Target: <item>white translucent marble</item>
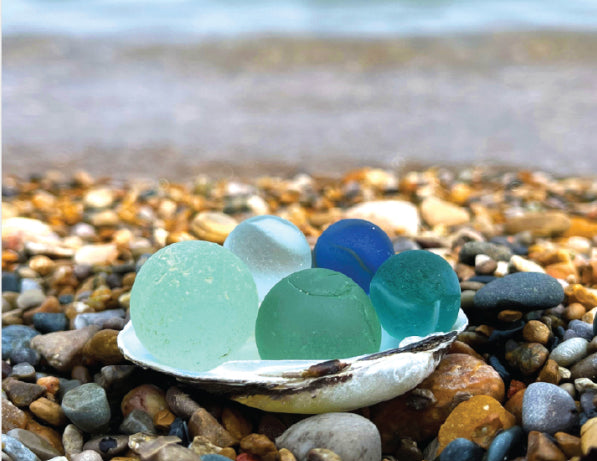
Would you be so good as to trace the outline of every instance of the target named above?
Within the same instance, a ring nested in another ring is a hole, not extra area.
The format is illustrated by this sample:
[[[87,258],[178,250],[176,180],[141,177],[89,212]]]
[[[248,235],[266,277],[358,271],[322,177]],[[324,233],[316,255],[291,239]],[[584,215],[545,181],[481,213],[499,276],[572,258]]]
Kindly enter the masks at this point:
[[[260,303],[272,287],[283,278],[297,271],[310,268],[312,264],[311,248],[302,232],[291,222],[276,216],[264,215],[250,218],[240,223],[229,235],[224,243],[224,247],[228,249],[242,260],[249,268],[254,278],[257,288]]]

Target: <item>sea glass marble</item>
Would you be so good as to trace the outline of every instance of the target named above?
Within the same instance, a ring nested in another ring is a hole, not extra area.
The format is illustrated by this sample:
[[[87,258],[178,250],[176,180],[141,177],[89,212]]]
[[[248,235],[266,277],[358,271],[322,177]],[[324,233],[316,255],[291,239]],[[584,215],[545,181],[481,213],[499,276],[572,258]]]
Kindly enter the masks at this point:
[[[268,291],[279,281],[286,276],[303,269],[310,268],[312,264],[312,256],[310,247],[303,233],[290,221],[272,215],[264,215],[250,218],[242,222],[234,228],[225,241],[224,246],[240,258],[249,268],[255,280],[260,302],[264,298]]]
[[[378,270],[371,282],[370,297],[384,329],[392,336],[398,339],[402,339],[408,336],[424,336],[437,331],[448,332],[457,319],[460,305],[460,288],[457,275],[446,260],[436,254],[423,250],[409,250],[390,257]]]
[[[326,268],[341,272],[355,281],[368,294],[371,280],[381,264],[394,254],[393,245],[390,239],[383,230],[371,222],[360,219],[343,219],[329,226],[318,238],[314,251],[315,262],[317,267]]]
[[[131,320],[137,336],[145,348],[160,361],[171,366],[190,371],[204,371],[209,370],[229,360],[239,359],[251,341],[258,309],[258,303],[256,287],[249,269],[237,256],[219,245],[204,241],[182,241],[168,246],[158,251],[145,262],[138,273],[131,292],[130,309]]]
[[[338,272],[326,269],[313,268],[297,272],[283,279],[272,288],[263,301],[259,310],[255,330],[258,351],[262,359],[331,359],[351,357],[379,351],[381,337],[381,329],[379,320],[369,299],[362,289],[348,277]]]

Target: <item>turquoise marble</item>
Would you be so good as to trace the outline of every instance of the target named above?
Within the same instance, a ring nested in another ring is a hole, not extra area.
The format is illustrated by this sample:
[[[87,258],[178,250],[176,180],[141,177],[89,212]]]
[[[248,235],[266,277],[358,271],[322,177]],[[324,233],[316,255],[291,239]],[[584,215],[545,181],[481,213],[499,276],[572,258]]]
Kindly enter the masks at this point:
[[[457,318],[460,306],[460,288],[457,275],[446,260],[436,254],[423,250],[409,250],[390,257],[378,270],[372,280],[370,287],[370,297],[384,329],[392,336],[400,340],[408,336],[424,336],[434,332],[446,332],[450,330]]]
[[[149,352],[165,364],[189,371],[204,371],[209,370],[229,360],[245,358],[247,345],[254,343],[253,336],[258,307],[257,290],[251,273],[246,265],[235,255],[219,245],[204,241],[185,241],[170,245],[153,254],[143,265],[138,273],[131,291],[130,315],[137,337]]]
[[[314,268],[296,272],[278,282],[267,294],[260,307],[255,328],[255,337],[261,359],[331,359],[344,358],[378,352],[381,339],[381,329],[379,320],[369,299],[363,290],[347,276],[338,272],[326,269]]]

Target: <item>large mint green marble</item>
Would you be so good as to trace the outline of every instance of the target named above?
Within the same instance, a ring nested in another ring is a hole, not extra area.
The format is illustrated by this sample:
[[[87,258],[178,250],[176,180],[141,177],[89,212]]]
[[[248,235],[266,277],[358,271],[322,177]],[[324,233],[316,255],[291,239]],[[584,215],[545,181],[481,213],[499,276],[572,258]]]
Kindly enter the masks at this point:
[[[255,334],[258,350],[262,359],[334,359],[351,357],[379,351],[381,337],[381,327],[373,306],[364,291],[353,281],[343,274],[327,269],[316,268],[303,270],[289,275],[276,284],[267,294],[260,307],[255,329]]]
[[[258,307],[257,292],[254,280],[247,266],[236,256],[219,245],[203,241],[184,241],[167,246],[151,256],[138,273],[131,292],[130,316],[137,336],[146,349],[163,363],[189,371],[207,371],[229,360],[244,358],[246,345],[251,343]]]
[[[370,287],[370,296],[384,329],[395,338],[401,339],[410,336],[425,336],[431,333],[440,331],[445,332],[450,330],[457,318],[460,305],[460,289],[458,277],[447,261],[437,255],[425,250],[409,250],[392,256],[381,265],[372,280]]]

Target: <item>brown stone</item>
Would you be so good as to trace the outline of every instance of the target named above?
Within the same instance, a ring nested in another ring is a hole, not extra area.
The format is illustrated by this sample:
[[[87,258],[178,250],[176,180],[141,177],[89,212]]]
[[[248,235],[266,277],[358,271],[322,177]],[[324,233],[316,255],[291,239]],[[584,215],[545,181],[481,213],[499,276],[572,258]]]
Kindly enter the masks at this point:
[[[545,267],[545,272],[549,275],[557,279],[566,280],[572,277],[574,280],[578,280],[579,275],[577,269],[574,264],[570,261],[566,262],[562,262],[551,264]]]
[[[581,449],[583,454],[586,455],[592,450],[597,450],[597,417],[593,417],[587,421],[582,425],[580,433],[581,437]]]
[[[469,345],[461,341],[455,340],[448,349],[447,354],[465,354],[470,355],[480,360],[485,361],[483,357],[478,353]]]
[[[61,313],[63,310],[63,306],[61,306],[58,300],[55,296],[48,296],[42,303],[41,305],[33,309],[30,309],[23,313],[23,319],[26,324],[31,324],[33,321],[33,316],[37,313]]]
[[[508,399],[504,406],[506,410],[515,416],[518,425],[522,425],[522,405],[525,389],[521,389]]]
[[[61,453],[64,453],[64,448],[63,448],[61,435],[54,429],[38,423],[32,418],[30,418],[27,424],[26,429],[30,431],[35,433],[47,441],[57,450]]]
[[[2,381],[2,388],[6,393],[11,402],[18,407],[27,407],[35,400],[44,394],[45,388],[36,384],[24,382],[13,378],[8,378]]]
[[[46,395],[50,395],[52,396],[56,394],[60,388],[60,382],[58,377],[52,376],[45,376],[40,378],[35,382],[46,389]]]
[[[570,321],[573,320],[580,320],[586,312],[586,308],[581,304],[576,302],[568,305],[564,313],[565,318]]]
[[[220,454],[222,448],[217,446],[210,442],[210,440],[203,436],[197,436],[193,438],[192,442],[188,448],[198,455],[201,456],[208,454]]]
[[[30,404],[29,408],[34,415],[43,421],[53,426],[63,426],[67,423],[67,419],[61,405],[44,397],[43,396]]]
[[[460,225],[468,223],[470,219],[469,213],[466,209],[454,204],[432,196],[423,201],[420,207],[421,215],[424,221],[431,227],[442,225],[447,227]]]
[[[548,359],[540,372],[538,376],[537,381],[546,382],[553,384],[559,384],[561,377],[559,372],[559,368],[558,363],[551,359]]]
[[[570,218],[564,213],[556,211],[543,211],[541,212],[530,212],[520,216],[513,216],[506,219],[504,228],[506,233],[511,234],[516,234],[524,231],[528,231],[535,236],[540,237],[550,237],[563,234],[571,227]]]
[[[278,451],[274,442],[264,435],[253,433],[243,437],[240,441],[240,448],[244,451],[259,456],[264,461],[276,461],[278,457]]]
[[[126,417],[134,408],[147,412],[153,419],[157,413],[168,408],[165,397],[165,392],[156,386],[149,384],[144,384],[134,388],[123,397],[121,404],[121,410],[124,417]]]
[[[313,448],[307,452],[307,461],[342,461],[340,456],[331,450],[323,448]]]
[[[509,429],[517,422],[515,416],[505,410],[499,402],[493,398],[485,395],[476,395],[456,406],[447,418],[440,428],[438,436],[439,444],[438,450],[439,454],[455,438],[465,438],[472,441],[485,449],[487,449],[498,432]]]
[[[566,457],[564,453],[548,438],[546,434],[536,431],[530,431],[528,435],[527,461],[566,461]]]
[[[593,238],[597,233],[597,222],[585,218],[579,217],[570,217],[570,226],[564,235],[567,236],[577,236],[589,238]]]
[[[153,419],[154,426],[159,430],[166,431],[170,428],[171,425],[174,421],[176,417],[171,411],[167,409],[163,409],[156,413]]]
[[[525,341],[532,342],[536,342],[546,346],[550,338],[551,334],[549,327],[542,322],[535,320],[531,320],[526,323],[523,329],[523,337]]]
[[[100,328],[97,326],[91,325],[78,330],[62,331],[35,336],[30,343],[31,347],[39,352],[48,362],[51,366],[60,371],[68,371],[81,360],[82,351],[85,344]]]
[[[285,448],[281,448],[279,451],[279,461],[296,461],[296,459],[292,452]]]
[[[227,447],[235,444],[239,441],[231,435],[208,411],[203,408],[199,408],[194,412],[189,421],[188,425],[189,431],[192,437],[199,436],[204,436],[212,443],[220,447]]]
[[[2,433],[7,432],[12,429],[18,428],[22,429],[26,427],[29,418],[26,413],[21,410],[6,398],[2,397]]]
[[[199,404],[194,401],[191,397],[176,386],[171,386],[166,393],[166,399],[168,407],[174,414],[186,420],[188,420],[196,410],[200,408]]]
[[[499,321],[506,322],[515,322],[519,320],[523,317],[523,313],[521,311],[509,310],[503,310],[498,313],[497,317]]]
[[[222,412],[221,418],[223,427],[235,438],[239,440],[252,433],[252,425],[250,422],[238,409],[230,407],[225,407]]]
[[[577,302],[581,304],[588,310],[592,309],[597,306],[597,290],[593,290],[579,284],[571,284],[566,287],[564,291],[567,297],[569,303]]]
[[[440,363],[434,372],[415,389],[431,392],[435,401],[432,405],[418,409],[411,401],[417,396],[414,390],[396,398],[371,407],[371,419],[378,428],[382,439],[383,452],[394,452],[401,437],[408,437],[420,443],[434,437],[454,406],[471,396],[481,394],[491,396],[500,402],[504,397],[504,384],[498,373],[490,366],[480,360],[465,354],[448,354]]]
[[[508,363],[512,366],[517,368],[525,375],[530,375],[535,373],[543,366],[549,355],[549,351],[542,344],[534,342],[536,343],[523,343],[511,351],[505,353],[505,357]]]
[[[117,345],[118,330],[108,329],[104,329],[97,332],[85,345],[83,349],[83,356],[92,363],[99,363],[103,365],[115,365],[124,362],[124,358]]]
[[[564,432],[558,432],[554,434],[558,446],[566,456],[567,458],[571,458],[577,456],[582,456],[581,444],[581,440],[580,438]]]

